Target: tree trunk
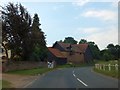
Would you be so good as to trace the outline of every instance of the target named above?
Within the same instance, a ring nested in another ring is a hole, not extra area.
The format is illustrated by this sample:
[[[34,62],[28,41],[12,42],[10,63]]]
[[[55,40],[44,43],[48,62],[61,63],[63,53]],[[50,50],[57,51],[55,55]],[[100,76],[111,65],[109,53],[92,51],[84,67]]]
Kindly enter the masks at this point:
[[[5,44],[2,43],[2,45],[4,48],[7,60],[8,60],[8,51],[5,45]]]

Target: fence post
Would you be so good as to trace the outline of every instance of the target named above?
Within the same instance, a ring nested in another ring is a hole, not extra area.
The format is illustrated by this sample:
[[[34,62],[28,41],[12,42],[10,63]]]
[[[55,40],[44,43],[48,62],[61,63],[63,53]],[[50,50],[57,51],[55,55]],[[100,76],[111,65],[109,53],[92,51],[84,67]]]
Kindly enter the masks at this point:
[[[95,64],[95,68],[97,68],[97,64]]]
[[[118,69],[118,64],[115,64],[115,68],[117,72]]]
[[[98,64],[95,64],[95,68],[98,69]]]
[[[103,69],[105,72],[105,64],[103,64]]]
[[[111,66],[112,65],[108,64],[109,71],[111,71]]]
[[[101,64],[99,64],[100,70],[102,69]]]

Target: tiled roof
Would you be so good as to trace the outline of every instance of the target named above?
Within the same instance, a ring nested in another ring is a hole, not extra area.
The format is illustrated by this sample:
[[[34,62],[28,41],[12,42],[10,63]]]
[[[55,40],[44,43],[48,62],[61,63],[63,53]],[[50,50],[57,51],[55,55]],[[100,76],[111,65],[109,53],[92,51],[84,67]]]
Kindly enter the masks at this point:
[[[66,56],[65,56],[57,49],[50,47],[48,47],[48,49],[51,53],[57,57],[62,58],[66,58]]]
[[[67,48],[70,47],[71,44],[69,44],[61,42],[57,42],[63,49],[67,51]]]
[[[73,52],[79,52],[84,53],[86,50],[88,46],[88,44],[69,44],[61,42],[55,42],[58,44],[66,51],[70,51],[70,45]],[[54,45],[55,45],[55,44],[54,43]],[[68,50],[68,48],[69,48],[69,49]]]
[[[81,52],[85,52],[88,46],[88,44],[76,44],[72,46],[74,47],[78,47],[79,51]]]

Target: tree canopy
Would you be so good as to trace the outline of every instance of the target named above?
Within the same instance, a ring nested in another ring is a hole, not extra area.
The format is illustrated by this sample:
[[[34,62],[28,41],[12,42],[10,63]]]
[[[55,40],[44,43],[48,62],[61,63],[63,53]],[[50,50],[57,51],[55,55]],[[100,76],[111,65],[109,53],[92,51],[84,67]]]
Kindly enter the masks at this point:
[[[76,39],[75,41],[73,37],[66,37],[63,42],[66,43],[73,44],[77,44],[77,43]]]
[[[2,43],[2,44],[6,49],[7,47],[6,52],[9,48],[11,51],[11,59],[15,59],[15,57],[19,57],[17,58],[24,60],[29,60],[31,55],[34,53],[34,50],[36,46],[41,47],[46,47],[46,44],[44,32],[43,33],[39,27],[41,24],[39,23],[39,19],[37,14],[36,13],[33,19],[33,22],[31,17],[30,15],[26,9],[21,4],[17,4],[9,3],[7,6],[3,7],[2,8],[2,39],[3,43],[5,41],[8,43],[6,44]]]

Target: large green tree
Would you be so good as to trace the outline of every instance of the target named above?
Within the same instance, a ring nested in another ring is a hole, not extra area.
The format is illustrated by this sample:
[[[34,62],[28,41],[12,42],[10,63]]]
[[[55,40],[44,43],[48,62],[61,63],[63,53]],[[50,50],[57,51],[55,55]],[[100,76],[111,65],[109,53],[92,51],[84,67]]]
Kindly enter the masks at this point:
[[[14,5],[13,3],[9,3],[7,6],[3,7],[2,8],[2,20],[3,24],[2,33],[3,41],[7,41],[8,43],[8,48],[11,49],[12,53],[12,57],[13,59],[15,55],[16,55],[23,58],[23,59],[27,59],[28,55],[29,57],[30,49],[28,49],[29,44],[28,46],[28,44],[30,35],[29,34],[30,32],[31,18],[27,10],[20,4],[16,4]]]
[[[73,37],[66,37],[63,42],[66,43],[73,44],[77,44],[77,43],[76,39],[75,41]]]
[[[83,44],[87,43],[87,40],[83,39],[82,38],[79,42],[79,44]]]
[[[41,23],[40,25],[39,20],[38,14],[34,14],[33,21],[31,29],[32,37],[32,42],[34,47],[33,50],[33,57],[37,59],[35,60],[41,60],[42,61],[46,58],[47,54],[47,50],[46,43],[45,38],[46,40],[44,33],[41,29],[40,27]]]
[[[110,60],[116,60],[120,59],[120,52],[119,54],[120,50],[120,45],[115,45],[111,43],[112,44],[108,44],[106,49],[102,50],[101,51],[101,55],[102,59],[109,61]]]

